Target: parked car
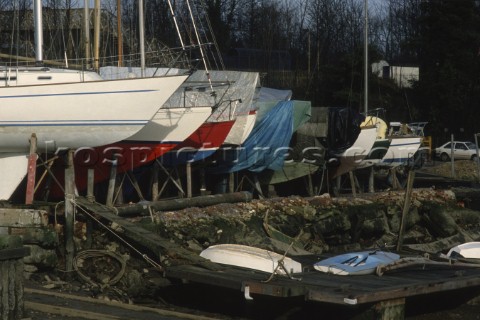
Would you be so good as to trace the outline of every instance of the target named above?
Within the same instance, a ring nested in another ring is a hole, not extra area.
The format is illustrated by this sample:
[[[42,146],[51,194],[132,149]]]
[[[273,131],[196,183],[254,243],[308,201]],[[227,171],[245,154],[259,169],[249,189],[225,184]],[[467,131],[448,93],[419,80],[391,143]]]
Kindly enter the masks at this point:
[[[477,153],[475,144],[471,142],[465,141],[453,141],[453,155],[454,159],[468,159],[475,160],[477,157]],[[450,160],[452,149],[451,151],[452,146],[452,142],[448,142],[443,145],[435,149],[435,153],[436,157],[441,159],[442,161],[446,161]]]

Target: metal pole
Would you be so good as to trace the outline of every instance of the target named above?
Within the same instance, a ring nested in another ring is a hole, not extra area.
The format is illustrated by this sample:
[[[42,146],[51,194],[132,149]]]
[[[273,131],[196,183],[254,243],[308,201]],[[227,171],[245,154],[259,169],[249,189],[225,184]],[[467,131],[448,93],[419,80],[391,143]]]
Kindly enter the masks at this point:
[[[367,115],[368,111],[368,75],[369,71],[368,64],[368,0],[365,0],[364,3],[365,18],[364,37],[364,91],[365,89],[364,96],[364,106],[365,116]]]
[[[451,148],[450,152],[451,169],[451,174],[452,178],[455,178],[455,174],[454,157],[454,136],[455,135],[451,134]]]
[[[140,44],[141,72],[141,76],[144,77],[145,73],[145,54],[144,33],[144,21],[143,4],[143,0],[139,0],[138,2],[139,20],[139,38]]]
[[[476,137],[480,134],[478,133],[477,132],[474,136],[475,140],[476,154],[476,159],[475,159],[477,166],[477,181],[479,181],[480,183],[480,160],[479,156],[480,156],[479,152],[478,143],[478,137]]]
[[[35,31],[34,35],[35,39],[35,48],[36,64],[40,66],[43,62],[43,34],[42,11],[42,4],[41,0],[34,0],[34,27]]]
[[[123,65],[123,43],[122,24],[122,19],[121,15],[122,13],[121,0],[117,0],[117,30],[118,50],[118,67],[122,67]]]
[[[100,22],[101,24],[100,0],[95,0],[95,13],[94,34],[94,63],[95,69],[98,73],[99,67],[99,58],[100,36]]]
[[[84,39],[85,53],[86,65],[86,69],[90,69],[90,58],[91,60],[90,53],[90,20],[89,15],[90,11],[89,6],[89,0],[84,0]]]

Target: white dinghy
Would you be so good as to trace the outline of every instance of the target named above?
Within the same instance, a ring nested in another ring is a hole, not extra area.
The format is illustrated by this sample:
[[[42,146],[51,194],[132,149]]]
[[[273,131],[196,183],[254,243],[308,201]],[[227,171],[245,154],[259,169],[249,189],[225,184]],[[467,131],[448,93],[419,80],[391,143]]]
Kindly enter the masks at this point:
[[[389,264],[400,259],[399,255],[393,253],[381,251],[365,251],[361,252],[347,253],[322,260],[314,264],[314,268],[319,271],[337,275],[360,275],[375,274],[377,266]]]
[[[270,273],[274,273],[283,275],[302,272],[302,264],[290,258],[274,252],[259,248],[249,246],[234,244],[221,244],[217,245],[211,246],[200,253],[200,256],[205,258],[213,262],[223,264],[237,266]]]
[[[447,257],[454,259],[459,258],[465,258],[480,259],[480,242],[467,242],[451,248],[447,254]]]

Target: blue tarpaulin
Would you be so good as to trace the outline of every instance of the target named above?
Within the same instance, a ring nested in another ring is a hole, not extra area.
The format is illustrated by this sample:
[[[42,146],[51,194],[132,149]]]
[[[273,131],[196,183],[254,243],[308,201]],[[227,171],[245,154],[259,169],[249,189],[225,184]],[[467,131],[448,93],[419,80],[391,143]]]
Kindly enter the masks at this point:
[[[260,122],[256,124],[251,133],[242,145],[238,148],[225,152],[218,154],[217,162],[215,167],[211,168],[211,173],[225,173],[234,172],[246,169],[252,172],[260,172],[266,169],[279,170],[283,167],[285,157],[289,151],[289,145],[293,132],[293,109],[294,105],[293,101],[280,101],[274,108],[270,110]]]

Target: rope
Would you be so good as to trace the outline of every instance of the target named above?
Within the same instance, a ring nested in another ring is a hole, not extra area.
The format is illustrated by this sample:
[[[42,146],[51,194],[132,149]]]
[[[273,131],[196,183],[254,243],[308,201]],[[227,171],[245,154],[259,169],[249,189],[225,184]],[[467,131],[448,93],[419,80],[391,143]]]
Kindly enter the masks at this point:
[[[103,223],[84,208],[80,205],[76,203],[74,199],[69,200],[77,207],[81,210],[93,220],[95,221],[123,243],[129,248],[135,252],[139,255],[148,263],[159,270],[163,270],[163,267],[158,263],[149,257],[148,256],[148,255],[143,253],[137,249],[131,244],[120,236],[113,230],[109,227]],[[113,209],[112,208],[104,206],[104,205],[100,203],[94,202],[94,203],[102,206],[109,209]]]
[[[73,261],[73,266],[75,270],[82,279],[91,284],[99,287],[103,289],[108,286],[116,284],[123,276],[125,274],[126,264],[125,259],[121,256],[113,252],[105,250],[85,250],[78,253],[75,257]],[[106,256],[112,258],[116,260],[120,263],[120,271],[106,283],[98,283],[93,280],[82,272],[79,267],[79,262],[91,258],[100,258]]]

